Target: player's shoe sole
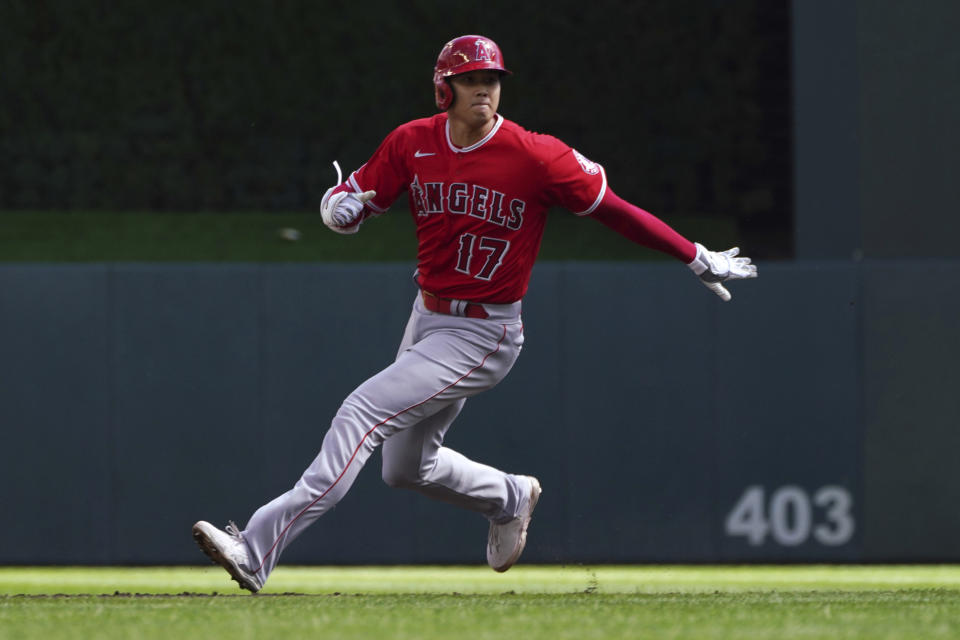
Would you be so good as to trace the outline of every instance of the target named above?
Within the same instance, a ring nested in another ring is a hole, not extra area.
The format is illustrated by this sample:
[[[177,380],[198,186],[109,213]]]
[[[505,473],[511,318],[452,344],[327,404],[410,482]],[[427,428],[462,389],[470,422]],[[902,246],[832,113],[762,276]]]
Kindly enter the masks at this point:
[[[193,525],[192,532],[193,538],[206,556],[216,564],[222,566],[241,587],[248,590],[252,593],[257,593],[262,587],[262,583],[252,574],[239,564],[246,559],[246,553],[241,546],[245,545],[238,533],[234,535],[221,531],[206,521],[200,521]]]
[[[488,535],[487,554],[488,563],[496,572],[504,572],[511,568],[519,559],[526,545],[528,528],[535,508],[542,492],[540,484],[537,478],[530,476],[525,476],[531,484],[528,506],[524,514],[508,522],[501,524],[491,523]]]

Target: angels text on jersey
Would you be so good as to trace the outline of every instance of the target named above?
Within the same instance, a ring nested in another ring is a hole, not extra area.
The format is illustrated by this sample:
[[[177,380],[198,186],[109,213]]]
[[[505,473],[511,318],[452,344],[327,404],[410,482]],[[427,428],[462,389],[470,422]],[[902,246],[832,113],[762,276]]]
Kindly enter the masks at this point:
[[[518,198],[510,198],[504,193],[482,185],[459,182],[430,182],[422,183],[416,173],[409,187],[417,217],[446,213],[471,216],[514,231],[519,230],[523,223],[523,214],[526,207],[526,202]]]

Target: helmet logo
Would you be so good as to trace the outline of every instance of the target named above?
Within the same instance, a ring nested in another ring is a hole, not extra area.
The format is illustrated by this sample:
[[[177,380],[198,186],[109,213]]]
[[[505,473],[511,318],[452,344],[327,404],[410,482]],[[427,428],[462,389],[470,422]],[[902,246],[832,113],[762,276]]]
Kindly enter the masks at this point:
[[[494,56],[491,45],[485,40],[479,39],[475,42],[476,50],[475,61],[491,61]]]

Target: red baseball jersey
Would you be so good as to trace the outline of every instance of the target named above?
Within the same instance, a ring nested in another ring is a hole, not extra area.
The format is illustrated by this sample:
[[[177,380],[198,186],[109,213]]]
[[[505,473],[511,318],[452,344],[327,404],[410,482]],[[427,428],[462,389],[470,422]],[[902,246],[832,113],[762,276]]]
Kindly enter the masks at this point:
[[[544,232],[547,210],[557,204],[581,216],[593,212],[606,192],[605,170],[553,136],[532,133],[499,115],[489,135],[469,147],[458,148],[450,140],[446,113],[431,117],[408,122],[390,133],[366,164],[350,175],[349,184],[356,191],[376,190],[377,196],[367,204],[374,212],[383,213],[405,189],[409,192],[410,211],[416,222],[418,245],[418,282],[423,289],[441,297],[487,303],[509,303],[524,297]]]

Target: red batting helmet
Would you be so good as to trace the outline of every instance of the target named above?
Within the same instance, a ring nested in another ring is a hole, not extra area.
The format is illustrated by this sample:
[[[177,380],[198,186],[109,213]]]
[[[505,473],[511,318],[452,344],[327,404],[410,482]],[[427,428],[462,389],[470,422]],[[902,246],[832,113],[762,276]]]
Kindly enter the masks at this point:
[[[453,100],[453,93],[445,78],[479,69],[493,69],[505,74],[512,73],[504,67],[502,54],[496,43],[490,39],[479,35],[467,35],[453,39],[444,46],[438,57],[434,72],[435,95],[437,107],[442,111],[448,110]]]

